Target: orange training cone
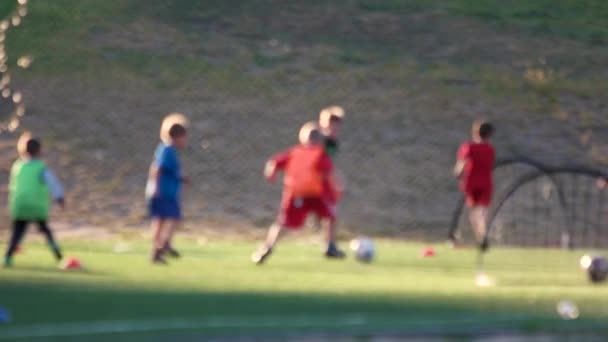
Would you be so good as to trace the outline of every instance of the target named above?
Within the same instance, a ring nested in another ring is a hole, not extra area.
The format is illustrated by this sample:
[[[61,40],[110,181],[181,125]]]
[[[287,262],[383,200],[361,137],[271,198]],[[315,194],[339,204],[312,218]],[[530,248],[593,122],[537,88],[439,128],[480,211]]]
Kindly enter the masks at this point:
[[[431,247],[429,246],[423,250],[422,257],[428,258],[429,257],[434,257],[436,254],[435,250]]]
[[[72,257],[67,259],[66,260],[63,264],[62,267],[63,270],[78,270],[82,268],[82,264],[81,263],[77,258]]]
[[[14,253],[16,254],[20,254],[24,253],[24,249],[20,246],[17,246]]]

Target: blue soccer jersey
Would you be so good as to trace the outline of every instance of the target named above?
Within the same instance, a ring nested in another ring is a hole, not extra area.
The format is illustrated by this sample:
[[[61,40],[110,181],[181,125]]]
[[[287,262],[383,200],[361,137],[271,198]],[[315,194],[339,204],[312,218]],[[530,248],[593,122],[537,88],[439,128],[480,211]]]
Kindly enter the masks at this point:
[[[181,192],[181,175],[180,164],[177,151],[173,146],[160,143],[155,152],[154,156],[153,167],[157,168],[159,173],[160,173],[158,177],[153,177],[149,180],[146,191],[147,198],[156,197],[173,200],[178,200]]]

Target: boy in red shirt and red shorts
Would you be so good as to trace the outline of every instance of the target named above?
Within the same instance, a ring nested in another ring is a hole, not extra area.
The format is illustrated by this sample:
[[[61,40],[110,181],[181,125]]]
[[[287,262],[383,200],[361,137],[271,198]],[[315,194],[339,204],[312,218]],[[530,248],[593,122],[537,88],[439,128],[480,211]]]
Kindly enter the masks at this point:
[[[479,120],[474,122],[472,132],[473,140],[465,143],[460,146],[458,153],[457,160],[454,170],[455,174],[461,181],[461,189],[464,193],[467,205],[469,209],[469,218],[481,250],[484,251],[488,248],[488,243],[486,234],[488,209],[491,204],[493,193],[493,173],[495,162],[495,150],[490,141],[495,129],[490,123]]]
[[[313,122],[309,122],[302,127],[299,134],[300,144],[274,157],[267,162],[265,170],[265,177],[271,182],[275,181],[278,171],[284,171],[284,185],[279,216],[276,222],[269,229],[265,243],[252,255],[252,261],[257,264],[262,264],[271,254],[275,245],[286,230],[298,230],[303,226],[309,214],[315,214],[321,222],[326,231],[327,248],[324,256],[330,258],[344,258],[345,254],[336,247],[336,219],[332,204],[328,199],[335,191],[332,187],[333,164],[325,149],[323,142],[323,136],[317,124]]]

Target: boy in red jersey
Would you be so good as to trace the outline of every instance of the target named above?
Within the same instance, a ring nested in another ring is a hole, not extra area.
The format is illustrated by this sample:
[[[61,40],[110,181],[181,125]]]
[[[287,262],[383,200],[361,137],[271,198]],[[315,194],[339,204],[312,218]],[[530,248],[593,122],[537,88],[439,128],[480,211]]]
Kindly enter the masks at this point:
[[[454,172],[461,182],[461,189],[464,193],[467,205],[469,208],[469,218],[481,250],[485,251],[488,247],[488,242],[486,238],[488,208],[491,204],[493,192],[493,172],[495,161],[495,150],[490,141],[495,129],[490,123],[479,120],[474,122],[472,132],[472,141],[462,144],[459,149]]]
[[[301,128],[299,136],[300,144],[274,157],[267,162],[265,170],[265,177],[272,183],[280,170],[285,172],[280,214],[277,220],[269,229],[265,243],[252,255],[252,261],[257,264],[262,264],[271,255],[273,248],[286,229],[297,230],[303,226],[308,215],[313,213],[320,219],[326,231],[327,248],[324,256],[330,258],[344,258],[345,254],[336,247],[336,219],[331,204],[327,202],[328,193],[333,192],[330,181],[333,170],[333,164],[327,153],[323,144],[323,136],[317,124],[311,121]]]

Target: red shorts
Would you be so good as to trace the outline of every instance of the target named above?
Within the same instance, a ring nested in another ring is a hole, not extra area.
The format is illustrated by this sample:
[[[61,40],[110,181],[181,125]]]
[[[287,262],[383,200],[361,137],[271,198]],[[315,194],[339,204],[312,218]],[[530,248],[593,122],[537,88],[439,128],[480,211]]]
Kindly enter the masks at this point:
[[[336,219],[331,204],[320,198],[287,198],[282,201],[281,210],[279,217],[279,224],[287,228],[294,229],[302,228],[309,214],[315,214],[320,219],[328,219],[332,221]]]
[[[491,205],[493,194],[493,188],[490,186],[478,186],[476,187],[470,187],[464,190],[467,205],[470,207],[477,207],[479,206],[484,207],[488,207]]]

